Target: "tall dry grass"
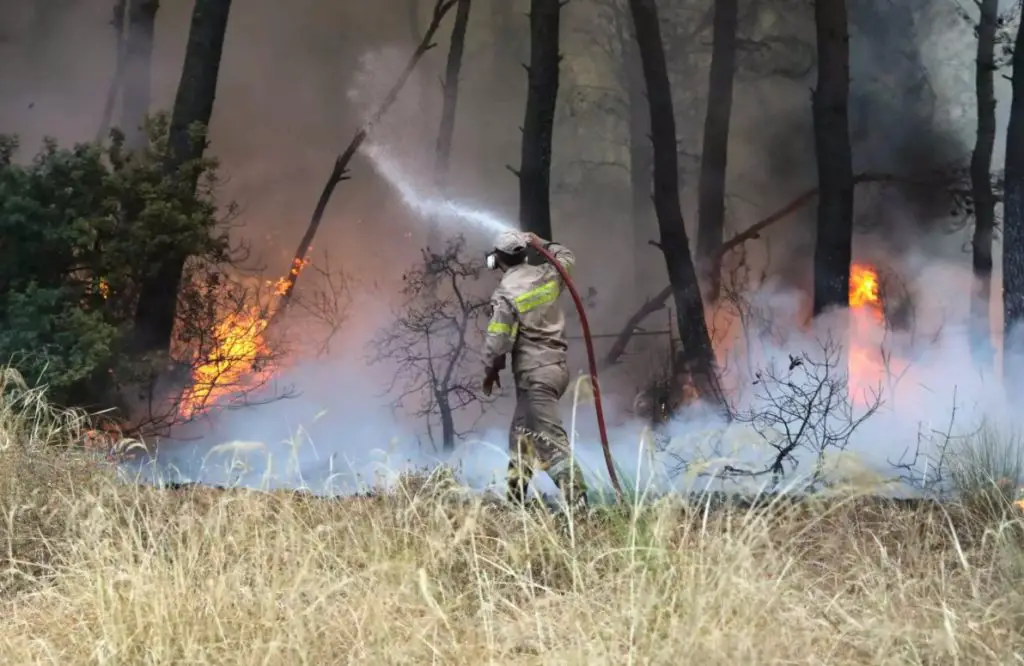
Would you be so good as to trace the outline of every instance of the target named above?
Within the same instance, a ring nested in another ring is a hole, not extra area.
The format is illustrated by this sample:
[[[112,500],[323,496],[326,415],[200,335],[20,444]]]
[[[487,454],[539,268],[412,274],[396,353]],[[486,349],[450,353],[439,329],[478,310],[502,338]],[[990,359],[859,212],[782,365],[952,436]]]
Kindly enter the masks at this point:
[[[964,511],[897,507],[859,498],[758,511],[708,511],[667,500],[599,513],[565,532],[546,515],[466,498],[443,476],[409,479],[389,495],[333,501],[292,494],[204,490],[163,491],[124,485],[92,460],[57,451],[50,445],[74,436],[74,420],[45,408],[20,412],[0,405],[0,427],[11,433],[38,433],[32,441],[14,438],[0,455],[0,504],[4,519],[0,660],[12,664],[490,664],[1016,663],[1024,650],[1024,581],[1018,525],[1009,517],[993,523],[972,522]]]

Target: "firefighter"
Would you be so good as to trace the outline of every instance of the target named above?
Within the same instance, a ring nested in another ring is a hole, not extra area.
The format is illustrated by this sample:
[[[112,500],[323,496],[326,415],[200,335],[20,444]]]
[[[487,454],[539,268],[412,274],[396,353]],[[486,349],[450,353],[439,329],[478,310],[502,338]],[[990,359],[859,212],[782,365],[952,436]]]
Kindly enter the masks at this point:
[[[503,276],[491,299],[491,318],[486,332],[483,356],[485,375],[483,386],[485,395],[490,395],[495,385],[500,387],[499,372],[506,367],[505,355],[511,353],[517,403],[510,430],[509,444],[508,499],[523,505],[534,471],[546,471],[562,492],[570,509],[586,508],[586,487],[581,471],[572,458],[568,438],[561,422],[558,403],[570,383],[565,332],[565,317],[557,301],[564,285],[557,271],[551,264],[532,265],[527,262],[527,248],[535,240],[541,243],[568,272],[576,261],[571,251],[560,244],[539,239],[532,233],[507,231],[502,233],[487,258],[487,268],[502,270]]]

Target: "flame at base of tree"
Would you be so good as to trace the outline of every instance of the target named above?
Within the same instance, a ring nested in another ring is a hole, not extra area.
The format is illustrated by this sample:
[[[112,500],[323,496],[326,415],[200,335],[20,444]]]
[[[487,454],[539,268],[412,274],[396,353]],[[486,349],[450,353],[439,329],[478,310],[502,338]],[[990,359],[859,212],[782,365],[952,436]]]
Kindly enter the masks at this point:
[[[179,414],[186,419],[194,418],[230,396],[261,385],[269,379],[274,370],[265,364],[272,352],[265,336],[271,317],[266,308],[255,305],[225,314],[214,328],[209,352],[193,359],[192,386],[184,391],[179,401]],[[266,281],[276,297],[280,298],[310,262],[308,258],[295,258],[287,275],[275,281]]]
[[[187,418],[194,417],[224,397],[264,380],[270,370],[258,368],[260,360],[269,355],[269,349],[263,335],[269,322],[262,308],[254,307],[247,311],[231,313],[217,324],[212,334],[214,348],[203,360],[195,365],[192,374],[193,385],[185,391],[180,402],[180,414]]]
[[[850,329],[848,360],[848,377],[850,397],[854,404],[870,404],[885,375],[885,367],[882,356],[880,332],[884,330],[885,316],[878,270],[869,264],[853,263],[850,270],[849,289]]]

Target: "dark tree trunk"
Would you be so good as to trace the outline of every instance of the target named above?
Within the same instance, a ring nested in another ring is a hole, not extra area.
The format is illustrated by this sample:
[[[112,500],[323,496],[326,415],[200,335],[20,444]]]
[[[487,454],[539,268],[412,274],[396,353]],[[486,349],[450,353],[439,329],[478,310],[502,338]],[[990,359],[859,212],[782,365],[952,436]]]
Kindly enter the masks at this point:
[[[715,357],[708,330],[698,281],[691,255],[679,198],[679,179],[676,146],[676,132],[672,97],[655,0],[629,0],[647,91],[653,147],[653,196],[660,234],[660,246],[664,256],[674,299],[682,349],[680,353],[681,371],[689,375],[702,398],[721,405],[725,403],[718,382]]]
[[[816,317],[830,307],[848,307],[850,265],[852,256],[854,182],[848,120],[849,70],[847,12],[845,0],[815,0],[815,13],[818,61],[818,80],[812,98],[813,119],[820,192],[818,205],[817,234],[814,255],[814,286],[813,313]]]
[[[1005,155],[1005,184],[1002,256],[1004,324],[1004,342],[1003,355],[1004,379],[1008,386],[1020,387],[1024,340],[1020,326],[1024,318],[1024,30],[1019,28],[1016,36],[1013,59],[1012,88],[1012,97]]]
[[[977,360],[984,365],[991,365],[993,352],[990,319],[991,279],[993,267],[992,248],[996,201],[991,182],[991,168],[996,130],[996,105],[993,76],[995,69],[994,49],[999,15],[999,0],[981,0],[976,66],[977,133],[970,169],[975,215],[975,226],[972,244],[974,288],[971,300],[971,346]]]
[[[718,298],[720,279],[713,257],[724,239],[725,189],[728,147],[735,70],[738,9],[738,0],[717,0],[714,4],[713,39],[706,112],[705,116],[698,198],[697,262],[703,281],[705,297],[713,301]]]
[[[550,205],[550,172],[552,156],[553,129],[559,84],[560,53],[559,46],[560,15],[562,0],[531,0],[530,17],[530,64],[528,68],[528,91],[523,131],[520,173],[520,228],[546,239],[552,239]]]
[[[125,41],[122,99],[121,129],[125,132],[127,148],[134,150],[143,148],[147,140],[144,125],[151,103],[151,77],[156,15],[159,7],[159,0],[129,0],[127,10],[127,30]]]
[[[190,128],[197,124],[204,128],[208,127],[212,114],[223,47],[232,0],[195,0],[184,63],[172,113],[169,131],[169,139],[172,158],[168,168],[172,170],[189,161],[201,158],[207,143],[206,139],[196,142],[190,141]],[[164,351],[169,349],[174,323],[179,289],[186,256],[169,256],[142,283],[135,319],[137,338],[141,351]]]
[[[443,197],[447,193],[451,151],[453,143],[455,124],[459,93],[459,81],[465,47],[465,42],[472,0],[458,0],[443,84],[443,105],[435,155],[435,180],[437,188]],[[432,221],[428,235],[427,248],[439,247],[439,230]]]
[[[442,451],[447,452],[454,451],[455,447],[456,434],[452,407],[449,400],[447,387],[438,392],[435,397],[438,403],[438,408],[442,430]]]

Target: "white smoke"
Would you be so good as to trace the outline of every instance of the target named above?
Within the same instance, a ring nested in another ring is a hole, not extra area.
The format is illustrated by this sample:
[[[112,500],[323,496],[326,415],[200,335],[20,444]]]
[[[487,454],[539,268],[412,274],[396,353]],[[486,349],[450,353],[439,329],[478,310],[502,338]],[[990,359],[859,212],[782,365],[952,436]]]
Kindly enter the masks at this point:
[[[375,483],[390,483],[400,471],[451,464],[465,484],[480,491],[502,483],[507,463],[507,396],[474,438],[464,441],[452,455],[445,457],[417,438],[422,426],[388,409],[379,393],[387,384],[387,372],[370,372],[361,353],[363,338],[346,330],[348,341],[344,354],[299,363],[281,379],[302,391],[300,398],[220,415],[199,441],[167,447],[158,458],[158,473],[171,479],[262,486],[306,487],[324,493],[352,493]],[[914,333],[870,330],[866,338],[887,346],[906,366],[897,378],[883,381],[881,407],[855,431],[845,452],[832,451],[836,473],[848,474],[850,457],[879,477],[891,478],[897,473],[893,465],[921,442],[926,453],[946,436],[969,436],[984,420],[1009,427],[1019,422],[1008,405],[997,376],[977,371],[964,326],[972,277],[966,264],[942,263],[916,256],[890,258],[906,269],[916,300]],[[643,424],[621,413],[616,424],[609,431],[612,452],[624,484],[656,492],[707,487],[735,487],[716,479],[725,464],[755,470],[773,455],[766,440],[774,435],[743,423],[726,424],[705,416],[685,415],[669,427],[670,448],[656,451],[645,437]],[[423,219],[434,218],[452,232],[491,234],[514,225],[484,205],[467,204],[438,197],[431,178],[435,117],[423,110],[441,108],[436,88],[422,85],[427,75],[415,77],[383,121],[373,129],[362,152],[378,174],[390,184],[406,206]],[[844,327],[845,312],[822,318],[809,331],[799,319],[803,295],[768,284],[750,295],[786,336],[772,340],[756,333],[749,366],[754,370],[801,355],[820,356],[820,338]],[[575,453],[593,486],[606,489],[609,482],[590,401],[563,400],[565,427],[574,431]],[[408,57],[395,48],[367,55],[348,99],[369,115]],[[741,411],[766,408],[749,394],[753,378],[741,371],[736,381]],[[809,472],[815,462],[814,453],[802,448],[795,450],[796,476]],[[747,489],[763,484],[766,477],[752,477],[737,485]],[[632,403],[620,396],[606,395],[607,403]],[[538,490],[551,491],[550,479],[539,479]],[[689,473],[678,473],[680,460],[692,464]],[[379,307],[372,299],[356,307]],[[610,258],[590,258],[596,265]]]

